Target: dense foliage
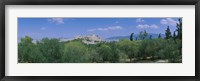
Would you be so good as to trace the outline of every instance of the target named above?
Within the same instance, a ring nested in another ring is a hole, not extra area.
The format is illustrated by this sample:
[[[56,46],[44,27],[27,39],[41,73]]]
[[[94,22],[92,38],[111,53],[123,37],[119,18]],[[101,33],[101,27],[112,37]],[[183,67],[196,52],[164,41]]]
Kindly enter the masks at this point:
[[[172,36],[171,33],[170,29],[168,26],[165,32],[165,38],[162,38],[160,34],[157,38],[153,39],[152,40],[151,36],[147,38],[148,34],[145,30],[140,32],[139,36],[135,41],[133,37],[134,33],[130,33],[130,40],[123,39],[118,41],[113,41],[107,42],[103,41],[96,44],[87,44],[83,43],[81,39],[62,42],[61,43],[59,39],[54,39],[44,38],[41,40],[34,43],[32,38],[28,36],[22,38],[20,43],[18,43],[18,61],[21,63],[113,63],[140,62],[138,63],[147,62],[156,62],[159,60],[167,60],[167,62],[175,63],[179,63],[182,62],[182,52],[181,54],[182,48],[182,23],[181,19],[179,19],[179,23],[177,23],[177,30],[174,31]]]

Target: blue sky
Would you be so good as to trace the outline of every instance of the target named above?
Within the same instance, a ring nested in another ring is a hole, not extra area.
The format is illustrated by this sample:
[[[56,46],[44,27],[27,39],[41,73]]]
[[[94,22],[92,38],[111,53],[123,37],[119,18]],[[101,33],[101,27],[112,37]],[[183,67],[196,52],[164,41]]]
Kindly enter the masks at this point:
[[[26,36],[26,35],[31,37],[34,39],[40,39],[45,37],[54,38],[61,38],[59,37],[66,38],[72,38],[78,35],[84,35],[94,34],[98,35],[102,38],[107,38],[115,36],[127,36],[131,34],[129,33],[135,32],[133,33],[137,34],[141,31],[145,30],[149,33],[153,33],[157,34],[161,33],[164,34],[167,27],[168,25],[173,35],[173,32],[176,28],[176,23],[178,22],[178,18],[18,18],[18,38],[20,38]]]

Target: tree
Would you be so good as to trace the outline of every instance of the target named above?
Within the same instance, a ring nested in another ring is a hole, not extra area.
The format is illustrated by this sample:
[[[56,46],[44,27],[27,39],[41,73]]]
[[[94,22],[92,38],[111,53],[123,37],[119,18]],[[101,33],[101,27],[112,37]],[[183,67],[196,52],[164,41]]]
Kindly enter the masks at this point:
[[[150,34],[149,39],[152,39],[152,35],[151,36]]]
[[[161,38],[161,33],[159,33],[158,38]]]
[[[18,45],[18,54],[19,62],[30,62],[30,58],[29,60],[30,56],[31,55],[34,53],[30,50],[32,49],[34,44],[32,42],[33,39],[31,37],[27,36],[23,37],[25,38],[21,38],[21,40],[19,44]]]
[[[64,44],[63,57],[62,58],[63,62],[74,63],[80,63],[91,62],[90,59],[90,55],[88,54],[88,50],[84,44],[78,41],[71,41],[69,42]]]
[[[139,35],[139,39],[142,40],[143,40],[148,36],[148,32],[147,34],[146,30],[142,31],[140,31]]]
[[[54,39],[44,38],[39,42],[38,41],[37,45],[39,49],[39,50],[41,53],[45,58],[48,62],[52,63],[61,62],[62,60],[61,59],[63,52],[63,47],[62,43],[60,43],[58,39],[52,38]]]
[[[173,38],[173,39],[175,42],[176,44],[176,31],[174,31]]]
[[[178,38],[181,39],[182,39],[182,19],[179,19],[179,23],[178,21],[176,28],[177,27],[176,31],[178,32],[177,35]]]
[[[171,62],[174,63],[175,62],[176,63],[181,61],[181,54],[180,56],[179,51],[178,44],[177,44],[172,41],[170,41],[166,42],[166,43],[162,49],[158,51],[159,57],[161,57],[163,59],[168,59],[170,63]],[[173,39],[168,39],[171,40]]]
[[[133,39],[134,33],[131,33],[130,38],[131,41],[133,41]]]
[[[178,24],[177,22],[177,27],[178,35],[177,36],[180,41],[181,44],[182,42],[182,19],[180,17]],[[179,54],[182,54],[182,45],[183,44],[179,45]]]
[[[103,62],[103,60],[99,53],[96,51],[98,50],[92,49],[91,48],[89,54],[90,52],[90,58],[91,62],[100,63],[98,62]]]
[[[102,58],[103,60],[103,62],[107,62],[112,61],[113,56],[112,55],[112,51],[111,53],[112,50],[109,46],[104,44],[105,45],[101,45],[98,49],[98,52]]]
[[[159,48],[157,42],[157,41],[158,40],[154,39],[149,40],[151,39],[147,39],[142,41],[141,42],[138,49],[139,51],[138,57],[142,59],[146,59],[146,57],[150,57],[154,58],[156,53],[157,52]]]
[[[148,35],[149,34],[145,31],[147,30],[144,30],[144,34],[143,39],[145,39]]]
[[[140,31],[139,36],[139,40],[142,40],[144,38],[143,35],[143,31]]]
[[[148,45],[146,40],[142,40],[144,41],[141,41],[138,49],[138,56],[136,57],[144,59],[147,55],[146,51],[145,50],[147,46]]]
[[[110,62],[114,63],[119,62],[120,55],[119,57],[119,55],[120,51],[118,45],[117,47],[117,42],[115,41],[111,41],[113,42],[107,42],[106,45],[108,45],[111,49],[112,57],[110,61]]]
[[[174,40],[176,37],[176,31],[174,31],[173,36]]]
[[[166,37],[164,38],[168,39],[172,37],[171,34],[171,32],[169,26],[168,26],[166,30],[165,35]]]
[[[138,47],[137,49],[137,43],[134,41],[122,40],[118,42],[119,49],[123,52],[125,53],[123,54],[126,54],[130,60],[130,62],[132,62],[132,58],[136,57],[137,55],[138,50],[137,52]]]
[[[31,63],[35,63],[46,62],[43,56],[40,52],[39,49],[36,44],[32,43],[33,39],[31,37],[27,36],[23,37],[25,38],[21,38],[21,40],[19,44],[18,45],[18,54],[19,62],[23,62],[22,63],[26,62]]]

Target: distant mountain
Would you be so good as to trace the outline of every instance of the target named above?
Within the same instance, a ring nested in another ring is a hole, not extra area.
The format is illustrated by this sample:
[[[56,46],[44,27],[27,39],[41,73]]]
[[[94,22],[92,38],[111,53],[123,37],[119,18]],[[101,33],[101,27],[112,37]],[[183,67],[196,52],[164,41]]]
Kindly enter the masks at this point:
[[[107,40],[112,40],[125,39],[129,39],[131,37],[129,36],[115,36],[111,37],[105,39]]]
[[[130,35],[128,36],[115,36],[104,39],[106,40],[113,40],[126,39],[130,39]],[[152,37],[152,39],[158,38],[159,34],[149,34],[148,35],[146,38],[149,38],[150,36],[151,35]],[[132,37],[134,37],[134,39],[139,38],[139,34],[136,34]],[[165,34],[161,34],[161,38],[164,38],[165,36]]]

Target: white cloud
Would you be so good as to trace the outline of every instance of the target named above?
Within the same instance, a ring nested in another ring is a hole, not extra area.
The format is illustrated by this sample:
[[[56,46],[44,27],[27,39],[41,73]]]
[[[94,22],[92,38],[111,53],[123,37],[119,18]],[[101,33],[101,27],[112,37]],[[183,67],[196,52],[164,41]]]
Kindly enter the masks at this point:
[[[158,28],[160,27],[154,24],[153,24],[149,27],[152,28]]]
[[[175,25],[179,22],[177,21],[172,18],[164,18],[166,19],[162,19],[160,22],[161,24],[168,25],[177,26]]]
[[[41,30],[46,30],[46,27],[42,27]]]
[[[124,28],[120,26],[111,26],[113,27],[101,28],[91,29],[87,30],[90,32],[95,31],[104,31],[115,30],[119,30]]]
[[[150,25],[146,24],[140,24],[135,27],[140,28],[155,28],[156,29],[160,27],[154,24]]]
[[[142,22],[143,22],[145,21],[141,18],[140,18],[136,19],[136,21],[137,23]]]
[[[50,21],[48,22],[59,24],[64,24],[64,22],[63,18],[52,18],[47,20]]]

